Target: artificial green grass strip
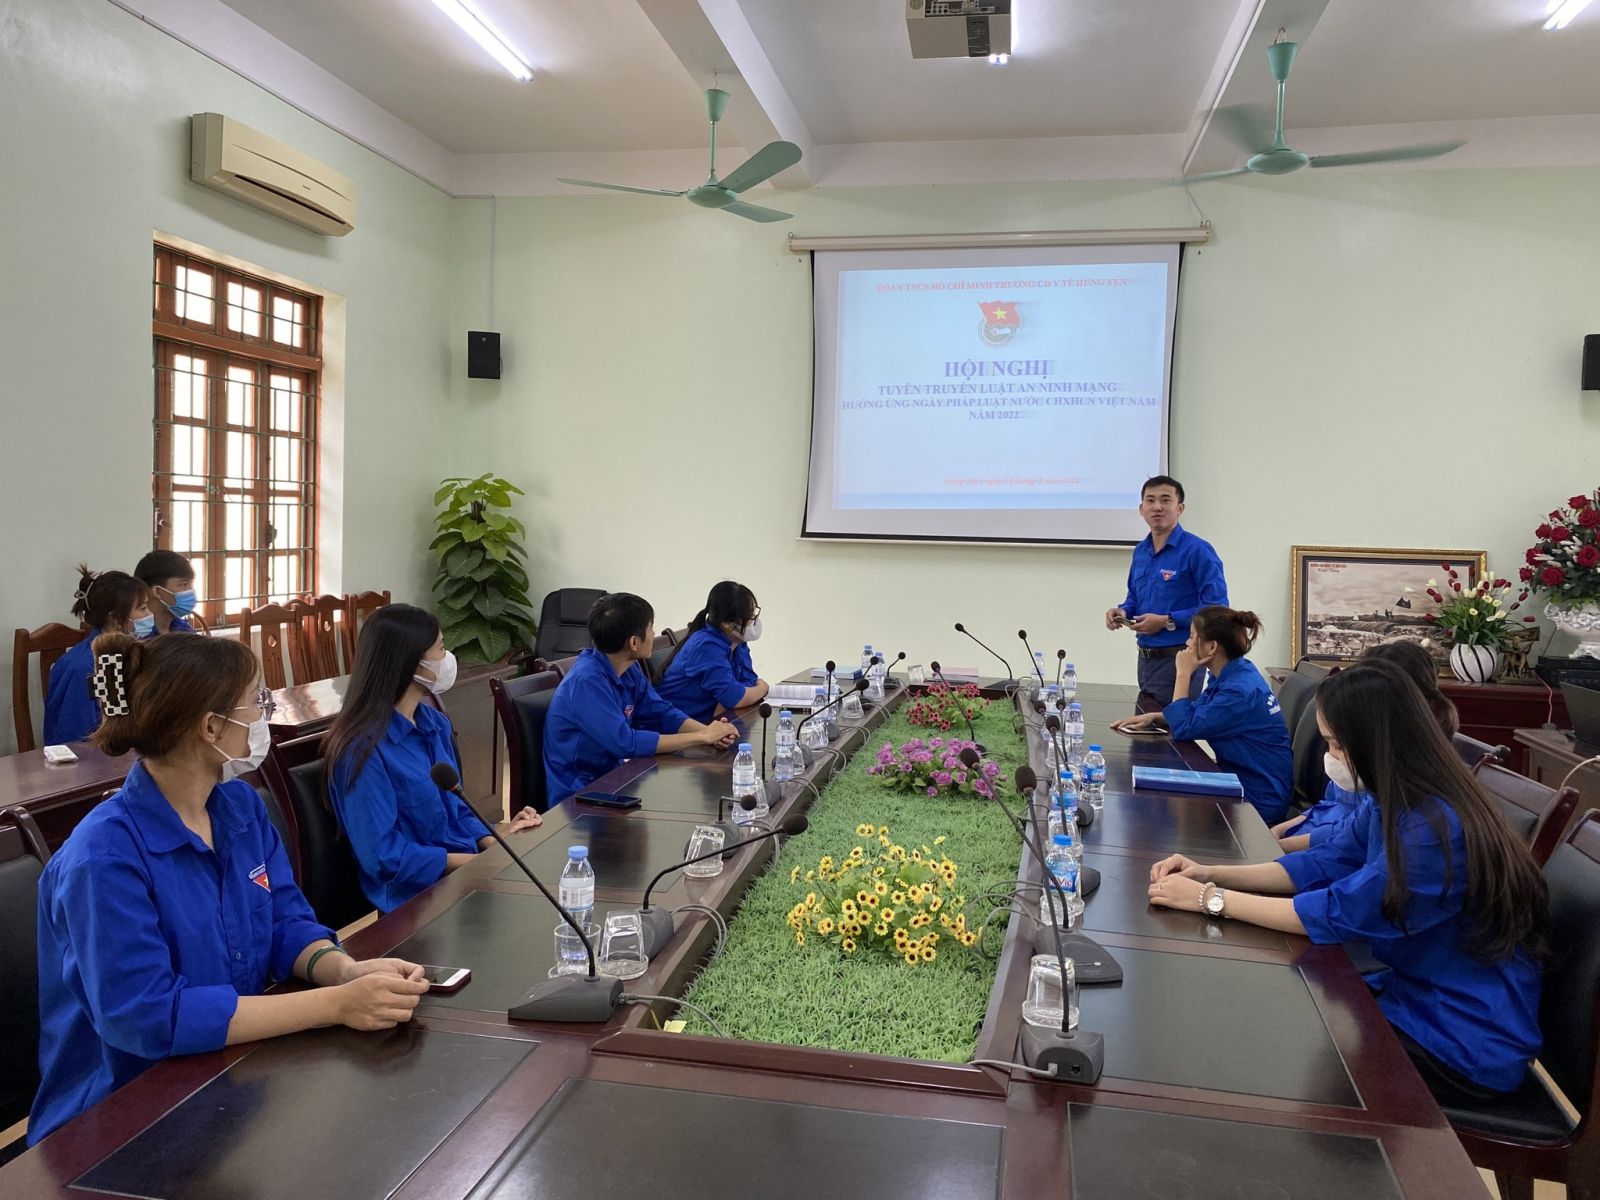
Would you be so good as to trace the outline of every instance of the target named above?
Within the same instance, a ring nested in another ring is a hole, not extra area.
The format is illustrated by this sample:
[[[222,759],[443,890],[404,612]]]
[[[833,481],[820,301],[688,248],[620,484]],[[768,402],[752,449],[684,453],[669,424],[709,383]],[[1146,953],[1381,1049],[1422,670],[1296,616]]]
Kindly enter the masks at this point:
[[[1018,839],[995,804],[980,797],[932,798],[891,791],[866,773],[882,744],[932,736],[897,713],[882,725],[807,813],[811,825],[804,834],[784,842],[779,860],[754,883],[733,919],[724,954],[698,977],[685,998],[709,1011],[730,1037],[892,1056],[959,1062],[970,1057],[995,978],[995,963],[947,936],[940,940],[937,960],[912,966],[897,958],[864,949],[847,956],[831,941],[811,935],[798,947],[786,914],[808,892],[802,876],[826,853],[839,859],[859,844],[870,854],[878,848],[855,834],[857,824],[888,825],[893,841],[910,850],[946,837],[938,848],[960,867],[953,893],[966,896],[968,926],[976,929],[992,906],[976,898],[991,887],[1009,887],[1015,882],[1020,850]],[[1023,739],[1012,728],[1013,705],[998,699],[975,722],[977,737],[1003,769],[996,785],[1004,788],[1024,755]],[[689,1008],[680,1011],[692,1032],[711,1034],[713,1030]],[[790,870],[799,864],[802,881],[789,884]]]

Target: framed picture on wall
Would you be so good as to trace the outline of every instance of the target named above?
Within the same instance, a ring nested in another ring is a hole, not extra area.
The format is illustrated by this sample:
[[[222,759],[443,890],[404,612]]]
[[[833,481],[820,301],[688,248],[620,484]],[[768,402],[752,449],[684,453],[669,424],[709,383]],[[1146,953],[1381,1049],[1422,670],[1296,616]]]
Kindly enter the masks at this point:
[[[1351,661],[1370,645],[1399,639],[1430,640],[1442,664],[1446,651],[1428,618],[1438,607],[1426,596],[1430,580],[1440,587],[1446,585],[1445,563],[1457,570],[1463,587],[1471,587],[1487,568],[1487,551],[1468,550],[1403,549],[1318,546],[1291,547],[1291,659],[1341,663]]]

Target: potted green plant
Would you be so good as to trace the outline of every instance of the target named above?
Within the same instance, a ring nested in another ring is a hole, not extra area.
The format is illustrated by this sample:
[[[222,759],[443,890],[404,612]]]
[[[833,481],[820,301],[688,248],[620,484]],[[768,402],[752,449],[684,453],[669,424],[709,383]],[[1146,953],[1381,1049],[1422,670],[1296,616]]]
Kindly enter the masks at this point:
[[[527,535],[523,523],[505,511],[522,491],[502,478],[487,473],[474,479],[452,478],[444,480],[432,500],[441,509],[435,516],[436,535],[430,545],[440,564],[433,583],[445,644],[463,663],[499,661],[516,648],[529,645],[536,627],[529,600],[525,550],[519,540]]]
[[[1561,629],[1574,635],[1579,640],[1572,657],[1585,655],[1600,659],[1600,487],[1592,493],[1572,496],[1564,506],[1549,512],[1547,521],[1536,527],[1536,544],[1527,550],[1520,578],[1529,587],[1543,592],[1548,600],[1544,613]]]

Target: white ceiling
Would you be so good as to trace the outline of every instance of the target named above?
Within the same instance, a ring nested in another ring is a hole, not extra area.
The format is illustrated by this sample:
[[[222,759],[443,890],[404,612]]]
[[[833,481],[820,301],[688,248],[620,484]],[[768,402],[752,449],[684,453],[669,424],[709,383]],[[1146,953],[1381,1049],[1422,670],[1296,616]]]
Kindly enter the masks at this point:
[[[1211,105],[1270,100],[1273,86],[1261,50],[1281,25],[1305,45],[1290,81],[1288,123],[1314,151],[1469,136],[1469,147],[1435,166],[1600,163],[1600,2],[1559,34],[1540,29],[1547,0],[1015,0],[1017,47],[1011,64],[911,59],[901,0],[474,0],[536,66],[532,83],[513,81],[427,0],[115,0],[455,194],[559,191],[558,174],[678,187],[702,169],[706,124],[700,93],[718,68],[732,97],[723,140],[750,147],[779,136],[802,144],[806,160],[779,185],[1167,176],[1236,164],[1238,154],[1206,127]]]

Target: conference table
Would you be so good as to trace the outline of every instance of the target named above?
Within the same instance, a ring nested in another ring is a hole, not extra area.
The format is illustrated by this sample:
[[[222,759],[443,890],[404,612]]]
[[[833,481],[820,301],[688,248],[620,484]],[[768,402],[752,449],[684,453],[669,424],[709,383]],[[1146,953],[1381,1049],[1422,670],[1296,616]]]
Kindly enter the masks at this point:
[[[1121,984],[1082,988],[1080,1027],[1105,1036],[1105,1072],[1093,1087],[1034,1080],[1017,1071],[663,1032],[672,1004],[628,1003],[604,1025],[512,1023],[504,1011],[554,963],[551,907],[496,847],[347,940],[357,958],[386,954],[474,971],[460,993],[428,996],[410,1024],[385,1034],[326,1029],[161,1063],[0,1171],[0,1196],[279,1198],[654,1198],[870,1196],[877,1200],[993,1198],[1295,1200],[1455,1200],[1488,1194],[1343,949],[1236,923],[1149,907],[1145,892],[1150,862],[1174,850],[1216,863],[1270,857],[1276,846],[1255,810],[1241,801],[1130,789],[1133,765],[1208,767],[1199,747],[1111,733],[1108,721],[1132,710],[1135,688],[1084,683],[1079,690],[1090,733],[1109,760],[1106,808],[1085,834],[1085,861],[1102,872],[1082,928],[1121,962]],[[730,776],[728,753],[704,750],[626,763],[595,786],[640,796],[641,808],[621,813],[566,801],[512,843],[539,878],[553,882],[569,844],[586,843],[599,877],[595,913],[636,906],[651,875],[680,858],[692,826],[716,815]],[[1035,923],[1010,921],[974,1057],[1015,1058]],[[773,854],[766,840],[735,852],[715,879],[668,875],[652,902],[709,905],[727,915]],[[715,943],[710,918],[685,912],[672,939],[628,993],[680,996]],[[773,820],[808,807],[841,756],[823,752],[773,807]],[[858,720],[844,719],[836,751],[858,750],[907,693],[903,686]],[[748,712],[739,718],[750,741],[775,734]],[[1037,879],[1038,864],[1019,849],[1019,877]],[[1025,705],[1018,717],[1033,748],[1036,717]]]

